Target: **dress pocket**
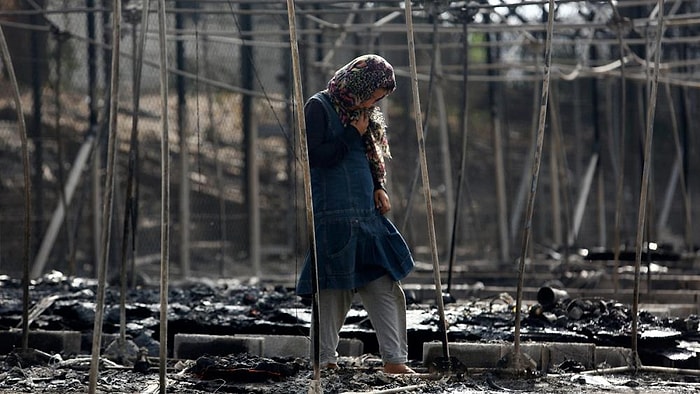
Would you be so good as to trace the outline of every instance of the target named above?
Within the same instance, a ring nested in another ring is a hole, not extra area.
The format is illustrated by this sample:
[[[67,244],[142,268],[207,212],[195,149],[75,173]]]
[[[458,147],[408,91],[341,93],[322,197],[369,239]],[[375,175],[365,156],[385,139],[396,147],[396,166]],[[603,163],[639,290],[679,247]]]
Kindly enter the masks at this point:
[[[333,258],[342,253],[349,248],[352,238],[353,229],[352,223],[348,220],[330,220],[318,225],[317,232],[322,235],[319,237],[323,240],[322,249],[322,253],[329,258]]]
[[[410,250],[403,237],[390,220],[382,216],[380,218],[382,225],[382,231],[384,234],[378,238],[376,247],[381,250],[382,257],[392,265],[400,265],[411,257]]]

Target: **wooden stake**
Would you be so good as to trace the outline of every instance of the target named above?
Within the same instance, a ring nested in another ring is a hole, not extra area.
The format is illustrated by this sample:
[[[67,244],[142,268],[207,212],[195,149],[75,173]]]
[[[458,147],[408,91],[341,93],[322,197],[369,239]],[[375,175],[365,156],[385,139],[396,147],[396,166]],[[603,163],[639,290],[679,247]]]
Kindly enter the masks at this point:
[[[431,248],[436,299],[439,315],[439,321],[444,359],[449,360],[449,351],[447,333],[447,328],[444,309],[444,301],[442,295],[442,288],[440,274],[440,267],[438,255],[429,179],[425,149],[425,142],[422,130],[422,126],[423,122],[419,96],[417,72],[412,14],[411,0],[405,0],[405,10],[407,29],[407,37],[412,87],[413,105],[413,111],[415,118],[415,125],[417,136],[423,185],[423,192],[426,204],[429,237]]]
[[[646,212],[648,205],[649,182],[651,171],[651,155],[653,132],[653,124],[655,115],[659,77],[659,68],[661,52],[661,41],[663,28],[664,0],[658,0],[657,5],[657,30],[654,65],[652,70],[651,90],[649,94],[649,104],[646,115],[644,147],[644,161],[639,205],[638,210],[637,233],[635,244],[635,248],[634,295],[632,309],[632,319],[631,344],[633,359],[635,363],[635,367],[641,367],[638,352],[638,325],[640,272],[644,233],[645,235]]]
[[[168,302],[169,254],[170,226],[170,171],[168,107],[168,66],[166,32],[166,13],[165,0],[159,0],[158,14],[159,30],[159,43],[161,110],[161,130],[162,134],[161,141],[161,255],[160,290],[160,328],[159,371],[160,393],[165,393],[167,386],[166,374],[167,370],[167,322]]]
[[[521,316],[525,262],[529,245],[535,199],[538,183],[546,120],[551,72],[551,56],[553,24],[555,9],[555,0],[549,0],[547,32],[545,46],[544,73],[541,96],[538,129],[536,139],[536,148],[532,165],[532,179],[530,192],[526,210],[525,225],[524,225],[519,263],[515,318],[513,359],[513,368],[519,370],[524,366],[522,362],[522,354],[520,350],[520,340]]]
[[[97,381],[99,372],[101,341],[101,333],[104,317],[107,261],[109,257],[114,191],[114,174],[116,162],[117,119],[118,113],[120,44],[121,24],[121,0],[114,0],[112,14],[112,55],[110,83],[110,102],[107,164],[102,212],[103,219],[101,233],[101,257],[98,262],[98,283],[96,307],[92,341],[91,365],[89,377],[89,393],[95,393],[97,389]]]
[[[287,0],[290,38],[294,84],[294,96],[296,125],[299,139],[300,162],[302,167],[305,197],[305,202],[310,249],[312,289],[312,311],[314,324],[311,328],[315,334],[313,338],[313,350],[312,359],[314,374],[314,381],[320,382],[320,369],[319,318],[319,292],[317,262],[315,232],[310,171],[308,159],[308,149],[306,137],[306,128],[303,107],[303,94],[299,56],[298,43],[296,33],[295,9],[293,0]],[[310,392],[319,393],[321,389],[320,384],[316,383]]]
[[[28,325],[29,315],[29,255],[31,227],[31,190],[27,134],[27,130],[22,107],[20,92],[9,49],[2,27],[0,25],[0,48],[2,51],[3,61],[12,84],[14,98],[18,121],[21,144],[24,179],[25,207],[25,217],[23,255],[23,277],[22,281],[23,287],[22,347],[24,351],[28,351],[28,339],[29,329]]]

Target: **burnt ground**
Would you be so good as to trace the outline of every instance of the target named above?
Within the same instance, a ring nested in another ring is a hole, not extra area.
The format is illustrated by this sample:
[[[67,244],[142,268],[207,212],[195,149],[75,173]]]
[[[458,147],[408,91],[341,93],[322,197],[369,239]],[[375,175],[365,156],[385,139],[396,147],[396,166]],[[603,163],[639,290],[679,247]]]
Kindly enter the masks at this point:
[[[320,382],[322,393],[481,393],[485,392],[502,393],[566,393],[570,392],[587,393],[621,392],[638,393],[692,393],[698,391],[698,379],[672,374],[648,373],[593,375],[564,372],[555,372],[540,376],[520,377],[501,375],[497,372],[458,374],[442,378],[428,377],[389,376],[371,366],[344,368],[336,372],[322,374]],[[215,393],[260,393],[273,394],[306,393],[316,384],[310,379],[311,373],[300,360],[275,360],[253,359],[246,356],[215,360],[222,369],[199,375],[195,361],[172,366],[168,373],[168,392],[188,394]],[[87,392],[88,366],[84,363],[67,366],[59,365],[3,368],[0,393],[82,393]],[[97,392],[108,393],[158,393],[158,373],[154,371],[147,374],[115,369],[102,369]],[[249,369],[263,367],[275,370],[290,370],[290,374]]]
[[[697,350],[699,337],[697,315],[681,318],[658,317],[646,311],[640,311],[639,355],[644,369],[613,374],[595,374],[574,362],[566,361],[547,370],[514,376],[505,369],[471,370],[455,365],[449,374],[439,371],[439,366],[422,365],[420,351],[422,342],[437,340],[437,310],[433,305],[410,303],[409,308],[410,365],[423,374],[416,376],[388,376],[381,371],[371,326],[359,305],[354,307],[341,336],[363,339],[365,356],[341,359],[341,370],[323,373],[320,383],[324,393],[374,392],[460,393],[483,392],[680,392],[700,392]],[[169,297],[169,345],[175,333],[237,334],[242,333],[308,335],[308,303],[283,286],[250,285],[237,281],[192,280],[171,285]],[[196,360],[168,360],[168,391],[178,393],[306,393],[313,384],[309,359],[268,358],[234,354],[226,356],[204,356]],[[630,307],[617,301],[598,299],[563,299],[545,307],[535,303],[523,317],[520,341],[583,342],[606,346],[630,346]],[[128,292],[126,299],[127,336],[134,347],[144,349],[144,357],[113,357],[108,348],[104,353],[98,391],[113,393],[146,393],[158,391],[159,292],[157,286],[143,284]],[[87,391],[90,360],[89,350],[76,354],[25,352],[8,346],[0,364],[0,392],[35,393],[78,393]],[[54,271],[34,282],[30,292],[32,301],[31,328],[45,330],[74,330],[83,333],[82,349],[91,349],[96,284],[94,280],[68,277]],[[513,342],[513,299],[506,293],[498,297],[448,303],[445,308],[450,341]],[[7,330],[20,325],[22,312],[20,280],[0,276],[0,329]],[[103,332],[105,336],[119,334],[119,295],[115,287],[108,287]],[[651,372],[647,368],[670,366],[683,369],[660,368]]]

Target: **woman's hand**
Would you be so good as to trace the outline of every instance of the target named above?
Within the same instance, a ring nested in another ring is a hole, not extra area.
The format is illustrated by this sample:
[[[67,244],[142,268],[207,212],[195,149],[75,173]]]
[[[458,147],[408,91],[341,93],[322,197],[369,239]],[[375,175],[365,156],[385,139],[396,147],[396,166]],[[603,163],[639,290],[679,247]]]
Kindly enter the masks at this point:
[[[350,124],[355,127],[361,136],[365,134],[369,124],[369,116],[367,111],[361,109],[357,118],[352,120]]]
[[[378,212],[383,215],[391,210],[391,205],[389,197],[385,190],[381,189],[374,190],[374,200],[376,208],[380,211]]]

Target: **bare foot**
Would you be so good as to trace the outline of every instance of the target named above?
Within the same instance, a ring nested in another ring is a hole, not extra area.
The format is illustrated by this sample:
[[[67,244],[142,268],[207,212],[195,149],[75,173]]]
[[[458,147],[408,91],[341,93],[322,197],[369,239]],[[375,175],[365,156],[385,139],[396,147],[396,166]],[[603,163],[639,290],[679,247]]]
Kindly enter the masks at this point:
[[[386,363],[384,366],[384,372],[388,374],[413,374],[417,373],[414,370],[402,363],[395,364],[393,363]]]

